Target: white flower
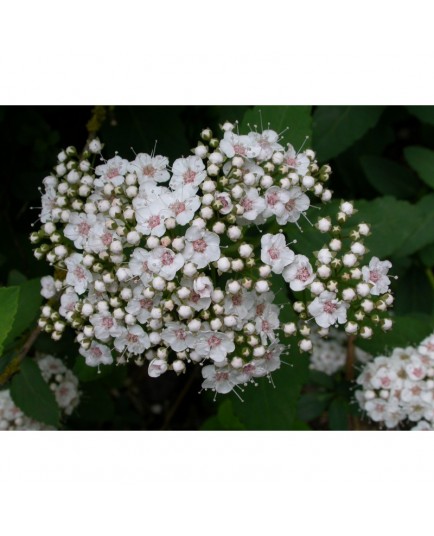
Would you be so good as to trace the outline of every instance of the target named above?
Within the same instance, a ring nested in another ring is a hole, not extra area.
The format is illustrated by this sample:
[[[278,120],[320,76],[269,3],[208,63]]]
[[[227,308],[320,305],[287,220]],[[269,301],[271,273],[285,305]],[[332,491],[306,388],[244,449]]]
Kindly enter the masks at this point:
[[[170,174],[166,169],[169,163],[168,158],[158,155],[153,157],[145,153],[141,153],[136,156],[134,161],[129,164],[128,171],[137,173],[139,184],[146,182],[165,182],[170,178]]]
[[[193,284],[193,288],[196,293],[198,293],[201,298],[209,298],[214,290],[213,284],[210,278],[206,276],[199,276],[194,280]]]
[[[213,365],[208,365],[202,368],[202,375],[205,380],[202,384],[203,389],[211,389],[218,393],[225,394],[230,392],[236,384],[234,376],[232,371],[227,368],[217,368]]]
[[[303,255],[296,255],[290,265],[285,267],[282,273],[284,280],[289,283],[290,288],[295,291],[299,291],[303,290],[312,283],[315,278],[312,267],[307,257]]]
[[[114,343],[115,348],[121,353],[126,348],[129,353],[137,355],[142,354],[144,350],[150,347],[150,342],[149,337],[139,325],[132,325],[134,326],[129,326],[125,329],[115,338]]]
[[[220,256],[220,238],[217,234],[200,229],[196,226],[192,226],[187,231],[185,235],[186,242],[184,251],[183,253],[186,260],[190,260],[192,262],[200,269],[206,267],[212,262],[217,260]]]
[[[76,253],[74,253],[64,260],[67,267],[67,274],[65,280],[65,284],[72,286],[77,294],[83,294],[87,289],[89,284],[93,279],[92,273],[81,264],[83,259],[83,255]]]
[[[71,288],[67,288],[63,294],[61,295],[60,300],[61,305],[59,309],[59,314],[67,319],[74,312],[75,306],[79,300],[78,296]]]
[[[172,170],[173,175],[169,183],[171,188],[174,189],[184,186],[192,187],[196,189],[205,180],[206,176],[205,166],[201,158],[197,156],[190,156],[186,158],[179,158],[173,163]]]
[[[383,294],[388,291],[390,280],[387,276],[388,271],[393,265],[388,261],[380,261],[377,257],[373,257],[370,262],[368,267],[364,266],[362,269],[363,280],[368,283],[370,283],[373,285],[371,289],[371,295],[379,295]]]
[[[277,306],[273,304],[267,304],[265,307],[261,316],[256,317],[256,329],[258,334],[260,335],[262,344],[266,346],[268,339],[274,342],[276,338],[274,332],[274,330],[278,329],[280,324],[279,321],[279,315],[278,317],[279,310]]]
[[[255,158],[261,153],[261,147],[257,141],[247,136],[241,136],[237,135],[231,131],[226,131],[223,138],[220,142],[219,146],[222,151],[228,158],[232,158],[235,156],[240,156],[250,158]]]
[[[77,387],[73,382],[69,381],[65,381],[60,384],[54,389],[54,393],[58,404],[60,408],[64,409],[68,407],[74,400],[78,396]]]
[[[149,262],[150,252],[142,248],[135,248],[130,258],[129,264],[129,268],[134,276],[139,276],[143,284],[146,285],[151,281],[153,276],[149,266]]]
[[[109,365],[113,363],[113,358],[109,347],[103,344],[101,344],[95,341],[92,341],[90,348],[86,350],[82,347],[78,350],[80,354],[85,357],[85,361],[87,365],[93,367],[98,366],[102,364]]]
[[[284,209],[281,214],[276,214],[276,219],[279,224],[283,225],[289,222],[294,223],[299,219],[301,214],[305,212],[310,207],[310,200],[308,196],[302,192],[299,187],[294,187],[289,190],[286,190],[284,194],[282,194]]]
[[[418,347],[418,353],[431,359],[434,360],[434,335],[430,335],[430,336],[426,338],[422,341]]]
[[[95,334],[96,338],[106,342],[112,337],[116,337],[120,335],[123,330],[123,326],[119,325],[117,321],[110,312],[104,312],[91,315],[89,318],[90,323],[94,326]]]
[[[254,132],[249,132],[248,137],[252,139],[254,143],[257,143],[260,147],[260,151],[257,157],[259,161],[269,160],[272,156],[275,151],[281,151],[285,148],[278,143],[279,135],[275,131],[271,130],[264,130],[261,134]]]
[[[160,298],[160,295],[156,295],[152,298],[147,298],[143,296],[143,286],[135,286],[133,289],[133,296],[128,302],[125,308],[126,312],[135,316],[139,323],[143,324],[150,318],[152,309]]]
[[[51,276],[45,276],[41,278],[41,289],[40,293],[44,298],[49,299],[56,295],[57,291],[55,284],[54,278]]]
[[[254,293],[249,292],[242,288],[240,291],[234,294],[227,292],[224,301],[224,310],[225,314],[230,315],[236,315],[240,321],[243,321],[250,318],[254,315],[254,311],[255,299]]]
[[[230,213],[233,207],[232,199],[231,198],[229,194],[225,192],[217,192],[215,195],[215,201],[221,203],[222,207],[222,208],[219,209],[219,213],[225,215]]]
[[[266,206],[265,200],[259,194],[258,190],[255,188],[249,188],[244,197],[240,200],[240,204],[244,210],[242,217],[250,221],[256,220],[261,213],[265,210]]]
[[[235,348],[233,341],[224,333],[209,331],[199,333],[195,349],[200,357],[209,358],[218,363],[223,362],[226,358],[227,354],[233,352]]]
[[[168,366],[167,362],[161,359],[153,359],[150,363],[148,369],[148,375],[151,377],[155,378],[160,376],[167,371]]]
[[[293,169],[301,176],[306,176],[310,162],[308,157],[303,153],[297,154],[293,146],[288,144],[288,148],[284,156],[284,161],[289,168]]]
[[[324,291],[310,303],[308,307],[309,313],[314,317],[317,324],[321,327],[326,328],[333,325],[337,322],[341,324],[346,322],[347,318],[347,309],[349,305],[347,303],[340,301],[336,298],[336,293],[327,291]]]
[[[171,249],[159,246],[151,251],[149,254],[147,262],[150,270],[160,276],[169,281],[173,280],[178,270],[180,270],[184,264],[184,256],[178,253],[174,253]]]
[[[93,214],[71,212],[69,219],[69,223],[65,226],[64,235],[69,239],[74,242],[74,246],[78,249],[83,249],[86,245],[90,237],[91,231],[96,231],[95,226],[98,223],[99,230],[103,233],[104,229],[103,225],[100,221],[98,222],[97,217]]]
[[[57,205],[56,203],[58,196],[57,191],[52,187],[47,187],[44,194],[41,197],[41,203],[42,209],[40,215],[40,219],[41,223],[45,223],[52,220],[52,214]]]
[[[162,202],[169,208],[169,216],[173,217],[179,225],[185,225],[193,219],[200,205],[200,198],[196,195],[194,190],[190,187],[181,187],[176,190],[161,197]]]
[[[293,262],[295,256],[294,252],[287,247],[285,237],[282,232],[275,235],[269,234],[263,235],[261,239],[261,259],[263,263],[271,266],[273,272],[277,274],[281,274],[286,266]]]
[[[158,201],[146,206],[138,207],[134,199],[133,204],[136,210],[135,211],[137,223],[136,229],[146,235],[151,235],[160,237],[166,232],[165,219],[170,216],[170,209],[164,206],[162,202]]]
[[[95,169],[95,174],[102,177],[99,179],[95,179],[94,184],[101,187],[108,182],[114,186],[120,186],[124,181],[124,175],[126,174],[128,165],[128,161],[116,155],[115,157],[107,161],[105,164],[97,166]]]
[[[163,330],[161,334],[162,339],[166,342],[171,349],[176,352],[180,352],[185,350],[188,348],[195,348],[195,338],[188,329],[186,325],[179,322],[167,322],[166,325],[166,329]]]

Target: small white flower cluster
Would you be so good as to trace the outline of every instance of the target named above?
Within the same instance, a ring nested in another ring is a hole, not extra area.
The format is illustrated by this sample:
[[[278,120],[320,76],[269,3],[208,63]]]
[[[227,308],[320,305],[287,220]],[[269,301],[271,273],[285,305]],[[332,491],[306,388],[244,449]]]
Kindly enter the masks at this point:
[[[382,356],[375,357],[373,361],[368,363],[356,381],[362,386],[361,390],[356,391],[356,398],[362,410],[366,412],[370,419],[385,426],[390,429],[398,426],[417,423],[411,430],[434,430],[434,333],[421,342],[419,347],[395,348],[390,357]]]
[[[35,359],[44,379],[53,391],[58,405],[61,411],[62,416],[66,416],[71,415],[74,410],[78,405],[80,400],[80,393],[78,389],[78,380],[71,370],[67,368],[61,360],[50,355],[42,354]],[[16,406],[11,397],[9,389],[0,390],[0,430],[55,430],[55,428],[34,420],[23,413],[21,409]]]
[[[329,166],[318,167],[312,150],[297,151],[291,146],[283,147],[276,132],[269,130],[241,135],[234,133],[234,125],[225,123],[223,140],[215,139],[209,129],[204,130],[192,156],[176,159],[171,168],[166,157],[141,153],[130,161],[117,156],[95,167],[93,160],[101,149],[100,141],[94,140],[80,158],[72,147],[60,152],[53,174],[44,179],[45,191],[42,197],[41,229],[31,235],[37,258],[44,258],[55,267],[54,277],[43,278],[43,296],[49,301],[42,309],[39,325],[57,341],[68,323],[76,330],[81,353],[89,366],[124,362],[133,357],[138,364],[149,361],[149,374],[155,378],[170,369],[179,374],[185,371],[187,361],[203,364],[204,387],[222,393],[279,368],[283,345],[279,344],[279,332],[302,335],[301,350],[309,350],[306,310],[323,328],[347,321],[347,310],[362,294],[364,299],[376,293],[378,278],[385,279],[389,263],[357,269],[357,265],[364,252],[354,247],[354,279],[362,279],[359,293],[345,288],[340,296],[338,286],[337,238],[317,256],[321,260],[315,272],[306,255],[296,255],[288,246],[280,226],[299,225],[298,221],[310,207],[310,195],[329,202],[332,193],[323,187],[330,174]],[[310,302],[296,302],[293,307],[304,323],[299,331],[295,323],[281,325],[270,282],[272,274],[280,274],[294,293],[310,289],[315,298]],[[260,237],[257,226],[265,224],[270,232]],[[352,211],[352,204],[342,204],[340,215]],[[345,327],[355,332],[359,329],[350,321]],[[325,232],[323,222],[318,229]]]
[[[313,348],[310,357],[310,369],[332,376],[344,367],[347,357],[347,349],[348,335],[331,327],[327,339],[320,337],[314,330],[312,334],[312,340]],[[373,357],[356,346],[354,349],[356,361],[360,363],[367,363]]]

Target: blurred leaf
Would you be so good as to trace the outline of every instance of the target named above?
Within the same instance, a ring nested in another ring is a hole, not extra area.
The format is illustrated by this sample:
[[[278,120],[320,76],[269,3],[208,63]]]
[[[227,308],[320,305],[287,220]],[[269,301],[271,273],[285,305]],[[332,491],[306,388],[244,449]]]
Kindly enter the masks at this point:
[[[383,332],[378,329],[373,338],[369,340],[364,340],[358,337],[356,345],[374,356],[387,354],[397,347],[404,347],[417,344],[423,339],[432,333],[434,321],[431,316],[420,314],[414,314],[403,316],[397,316],[393,318],[394,325],[391,331]]]
[[[426,246],[422,249],[419,252],[419,256],[421,260],[426,267],[433,267],[434,265],[434,243],[433,243]]]
[[[422,180],[429,186],[434,189],[434,151],[431,150],[424,147],[413,146],[404,148],[404,155],[409,165],[416,171],[420,178]]]
[[[418,181],[415,175],[409,170],[391,160],[375,156],[365,156],[360,159],[366,176],[371,185],[380,193],[386,195],[393,195],[399,198],[406,198],[414,196],[417,192],[418,186]]]
[[[321,386],[329,390],[333,389],[335,383],[333,377],[322,372],[315,370],[311,370],[309,375],[310,377],[310,382],[317,385]]]
[[[282,356],[291,366],[283,364],[280,369],[272,374],[274,385],[266,378],[257,378],[258,387],[248,384],[241,395],[244,401],[242,403],[234,394],[230,395],[232,400],[234,413],[245,427],[250,430],[292,430],[297,417],[296,412],[296,406],[302,387],[308,379],[308,369],[309,359],[306,354],[300,354],[297,346],[293,344],[287,356]]]
[[[100,424],[111,420],[114,416],[115,406],[112,398],[107,388],[99,382],[90,382],[83,385],[81,389],[82,393],[81,401],[75,413],[76,417],[84,421],[93,421]]]
[[[406,214],[400,214],[405,223],[400,225],[411,231],[397,252],[399,256],[411,255],[434,241],[434,193],[422,197],[418,203],[412,206],[413,210]]]
[[[399,278],[395,296],[394,310],[396,314],[409,314],[417,312],[430,314],[433,310],[433,304],[434,292],[425,271],[415,264],[413,264],[404,275]]]
[[[20,289],[17,287],[4,287],[0,289],[0,356],[2,355],[5,342],[12,328],[18,307]]]
[[[250,131],[248,123],[253,130],[254,125],[258,125],[259,132],[262,130],[261,123],[260,109],[262,112],[262,120],[264,129],[268,128],[268,123],[270,123],[270,128],[278,133],[282,132],[289,126],[289,130],[282,135],[282,144],[286,141],[290,142],[297,151],[304,142],[307,136],[311,137],[312,127],[311,106],[256,106],[246,112],[241,123],[240,132],[246,133]],[[306,149],[310,144],[309,140],[305,146]]]
[[[326,411],[329,401],[329,397],[321,396],[316,392],[314,393],[309,393],[302,395],[298,401],[297,406],[297,416],[301,421],[308,422],[313,420],[319,417]]]
[[[19,373],[13,377],[10,390],[13,401],[28,417],[51,426],[59,427],[60,411],[55,399],[55,395],[43,378],[40,370],[37,364],[29,358],[25,358],[21,364]]]
[[[73,368],[73,372],[81,382],[90,382],[102,379],[109,375],[113,372],[113,367],[116,367],[116,365],[101,365],[98,367],[93,367],[89,366],[85,363],[85,359],[82,355],[77,355],[75,361]]]
[[[344,399],[340,398],[336,398],[331,402],[328,413],[329,421],[329,426],[330,430],[336,431],[340,430],[344,431],[349,429],[348,417],[349,413],[348,403]]]
[[[434,106],[407,106],[408,111],[413,115],[419,119],[420,121],[434,125]]]
[[[19,285],[19,299],[17,313],[14,321],[13,326],[8,335],[5,345],[9,345],[35,322],[39,314],[39,310],[42,303],[42,297],[40,294],[40,279],[39,278],[28,280]]]
[[[13,269],[9,272],[7,282],[8,286],[20,285],[21,284],[27,280],[26,276],[19,271],[15,269]]]
[[[217,415],[210,418],[205,421],[201,428],[203,430],[244,430],[245,428],[234,413],[231,399],[225,399],[220,405],[218,409]]]
[[[322,162],[335,157],[347,149],[377,123],[383,111],[383,107],[377,106],[319,106],[315,111],[313,115],[313,140],[312,145],[317,153],[318,159]]]

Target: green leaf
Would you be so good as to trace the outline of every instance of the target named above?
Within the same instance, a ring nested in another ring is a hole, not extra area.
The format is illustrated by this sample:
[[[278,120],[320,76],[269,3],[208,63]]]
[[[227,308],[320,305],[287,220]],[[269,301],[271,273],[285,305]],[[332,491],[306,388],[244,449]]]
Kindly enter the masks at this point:
[[[101,365],[98,367],[93,367],[86,365],[84,356],[78,355],[76,358],[73,368],[73,372],[81,382],[90,382],[103,379],[109,375],[113,370],[113,366],[116,367],[116,365]]]
[[[344,399],[340,398],[336,398],[331,402],[328,413],[329,421],[329,429],[335,431],[339,430],[344,431],[349,429],[349,425],[348,418],[349,412],[348,403]]]
[[[383,111],[383,107],[377,106],[319,106],[315,111],[313,115],[313,141],[312,146],[317,153],[318,159],[322,162],[335,157],[347,149],[377,123]]]
[[[306,354],[300,354],[297,345],[293,343],[287,356],[282,354],[282,359],[290,364],[290,366],[283,364],[280,369],[272,373],[273,384],[266,378],[257,379],[258,387],[248,384],[241,395],[244,401],[240,401],[234,393],[230,394],[232,400],[234,413],[247,430],[292,430],[297,419],[296,406],[302,387],[308,379],[308,371],[309,359]]]
[[[434,106],[407,106],[408,111],[422,122],[434,125]]]
[[[19,287],[4,287],[0,289],[0,357],[3,352],[4,344],[12,328],[17,311],[20,291]]]
[[[59,427],[60,411],[55,399],[55,395],[43,378],[40,370],[37,364],[29,358],[25,358],[21,364],[20,371],[13,377],[10,390],[13,401],[28,417],[54,427]]]
[[[332,390],[334,386],[334,381],[333,376],[324,373],[316,370],[311,370],[309,374],[309,378],[310,382],[325,388],[329,390]]]
[[[19,271],[15,269],[13,269],[9,272],[7,282],[8,286],[17,286],[21,284],[27,280],[26,276]]]
[[[29,280],[25,281],[19,285],[19,297],[17,313],[14,320],[13,326],[8,335],[5,345],[9,345],[35,322],[39,314],[40,307],[42,303],[42,297],[40,294],[40,290],[41,286],[39,278]]]
[[[425,267],[433,267],[434,265],[434,243],[433,243],[426,246],[421,250],[419,252],[419,257],[423,263]]]
[[[385,332],[378,330],[373,338],[369,340],[357,339],[356,345],[374,356],[383,355],[389,355],[392,350],[397,347],[405,347],[417,344],[426,337],[432,333],[434,323],[431,316],[420,314],[412,314],[414,315],[398,316],[393,318],[394,325],[391,331]]]
[[[220,405],[218,409],[217,415],[210,418],[206,420],[203,424],[201,428],[203,430],[244,430],[245,428],[234,413],[233,409],[232,400],[226,398]]]
[[[407,162],[417,173],[421,180],[425,182],[429,186],[434,190],[434,151],[431,150],[424,147],[413,146],[404,148],[404,155]]]
[[[391,160],[375,156],[365,156],[360,159],[362,167],[367,178],[371,185],[380,193],[386,195],[393,195],[399,198],[405,198],[414,196],[417,193],[418,181],[415,175],[409,170]]]
[[[326,411],[329,399],[323,396],[321,397],[319,393],[315,392],[316,393],[307,393],[301,396],[297,404],[297,418],[304,422],[308,422],[313,420],[319,417]]]
[[[433,242],[434,236],[434,193],[425,196],[415,205],[412,206],[414,209],[407,214],[401,214],[402,219],[406,222],[404,226],[401,221],[401,227],[405,227],[410,230],[407,237],[397,252],[398,256],[404,256],[413,254]],[[410,217],[411,219],[406,219]]]
[[[399,279],[395,295],[394,312],[399,315],[404,315],[416,312],[429,314],[433,312],[434,292],[426,273],[417,264],[413,264]]]
[[[290,128],[283,133],[281,143],[290,142],[297,151],[305,141],[307,136],[311,137],[312,131],[311,106],[255,106],[254,108],[247,111],[244,116],[240,128],[240,132],[246,133],[250,131],[248,123],[253,130],[254,125],[258,125],[259,132],[261,129],[261,120],[260,109],[262,114],[263,127],[265,130],[270,122],[270,128],[279,133],[283,132],[288,127]],[[311,143],[307,143],[304,147],[308,147]]]

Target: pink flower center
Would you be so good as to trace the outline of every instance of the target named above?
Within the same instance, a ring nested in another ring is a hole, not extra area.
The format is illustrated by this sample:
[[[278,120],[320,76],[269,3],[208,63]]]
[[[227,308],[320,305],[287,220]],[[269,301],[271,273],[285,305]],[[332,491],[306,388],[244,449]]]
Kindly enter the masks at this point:
[[[227,208],[229,205],[229,204],[226,197],[222,196],[218,196],[217,199],[222,205],[223,208]]]
[[[287,202],[286,202],[285,206],[288,211],[293,211],[296,207],[296,203],[295,199],[291,199]]]
[[[143,271],[145,272],[149,272],[148,263],[147,261],[144,261],[142,264]]]
[[[243,372],[250,375],[254,373],[256,369],[255,365],[251,363],[249,363],[243,367]]]
[[[299,281],[305,282],[309,279],[310,275],[309,270],[305,267],[301,267],[297,272],[296,279],[301,280]]]
[[[109,246],[112,242],[113,240],[113,236],[111,233],[107,232],[102,235],[101,238],[102,241],[105,246]]]
[[[262,323],[262,331],[265,332],[269,332],[271,329],[269,322],[267,320],[263,320]]]
[[[214,348],[219,346],[220,345],[222,341],[217,337],[214,335],[212,335],[207,341],[210,348]]]
[[[263,313],[265,308],[265,304],[260,304],[256,306],[256,314],[257,316],[261,316]]]
[[[81,280],[86,278],[84,268],[81,266],[76,266],[73,273],[77,278],[77,279]]]
[[[100,348],[98,347],[92,347],[90,351],[93,357],[98,358],[100,358],[102,356],[102,352]]]
[[[275,247],[273,245],[268,251],[269,256],[272,260],[276,260],[280,258],[280,254],[279,250]]]
[[[116,177],[120,174],[119,172],[119,168],[117,167],[110,167],[107,172],[106,175],[108,179],[112,179]]]
[[[202,253],[207,249],[207,244],[203,238],[193,241],[193,248],[195,252]]]
[[[137,342],[139,338],[138,335],[132,334],[133,333],[128,333],[127,338],[128,342],[131,343],[135,343]]]
[[[161,258],[161,259],[163,266],[168,266],[172,264],[173,264],[174,258],[174,256],[171,252],[167,251],[165,252],[164,252]]]
[[[234,144],[233,148],[235,153],[239,155],[240,155],[244,156],[246,153],[246,149],[243,145],[239,144]]]
[[[279,200],[279,196],[275,192],[268,195],[267,196],[267,203],[271,206],[272,206],[276,205]]]
[[[386,377],[382,377],[380,381],[381,385],[381,386],[386,388],[390,386],[391,384],[391,379],[389,377],[385,376]]]
[[[186,335],[184,330],[183,329],[179,329],[175,331],[175,335],[178,340],[182,340],[182,341],[186,339]]]
[[[84,236],[88,236],[91,226],[86,222],[81,222],[78,226],[78,231],[80,235]]]
[[[287,156],[286,161],[287,165],[292,168],[296,168],[298,164],[298,163],[296,158],[288,157]]]
[[[151,165],[146,165],[148,166],[144,166],[142,171],[145,176],[152,177],[155,175],[156,169]]]
[[[195,172],[190,169],[186,171],[183,176],[184,182],[185,184],[189,184],[194,182],[196,176],[196,172]]]
[[[238,306],[242,304],[242,298],[240,294],[237,294],[232,296],[232,301],[233,305]]]
[[[170,209],[177,215],[178,215],[186,210],[186,206],[185,203],[177,201],[176,202],[170,205]]]
[[[244,198],[241,203],[242,207],[246,210],[244,211],[249,211],[253,209],[253,202],[252,200],[248,198]]]
[[[151,216],[148,221],[148,227],[151,229],[153,229],[159,225],[160,225],[160,221],[161,221],[159,216]]]
[[[141,299],[140,302],[139,302],[142,309],[145,309],[149,311],[152,307],[153,305],[153,301],[150,299]]]
[[[374,271],[370,271],[370,281],[374,282],[372,283],[377,283],[381,278],[381,274],[376,270],[372,270]]]
[[[104,328],[109,329],[113,327],[114,322],[112,318],[110,317],[104,317],[102,320],[102,324]]]
[[[323,309],[325,313],[331,314],[337,309],[337,305],[335,304],[331,301],[327,301],[326,303],[325,301],[324,307]]]
[[[221,381],[225,381],[229,379],[229,375],[228,372],[221,372],[221,371],[215,373],[215,381],[217,382]]]
[[[414,376],[418,377],[416,378],[421,378],[423,376],[423,372],[422,368],[418,367],[414,368],[413,368],[412,372]]]

